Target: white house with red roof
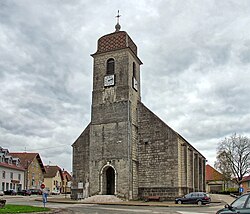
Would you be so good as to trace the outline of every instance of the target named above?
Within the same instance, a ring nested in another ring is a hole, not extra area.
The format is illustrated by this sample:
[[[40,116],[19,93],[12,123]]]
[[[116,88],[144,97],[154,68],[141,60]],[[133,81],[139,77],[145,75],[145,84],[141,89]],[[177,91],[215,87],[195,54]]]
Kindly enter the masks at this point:
[[[4,191],[12,189],[16,191],[22,190],[24,187],[24,178],[25,170],[20,164],[20,160],[19,158],[15,158],[10,155],[8,149],[4,149],[0,146],[0,190]]]

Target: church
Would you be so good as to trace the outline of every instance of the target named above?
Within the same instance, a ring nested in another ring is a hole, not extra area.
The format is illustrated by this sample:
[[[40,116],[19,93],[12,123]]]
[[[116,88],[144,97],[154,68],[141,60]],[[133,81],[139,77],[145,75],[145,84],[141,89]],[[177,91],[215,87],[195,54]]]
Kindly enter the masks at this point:
[[[143,64],[137,54],[137,47],[126,31],[121,31],[118,15],[118,21],[115,27],[115,32],[103,36],[98,40],[97,51],[91,55],[93,58],[93,84],[91,114],[91,121],[72,145],[73,149],[73,179],[72,194],[73,198],[77,198],[77,195],[81,194],[85,197],[97,195],[112,195],[129,200],[134,200],[150,196],[158,196],[170,199],[194,191],[205,191],[205,165],[206,161],[205,157],[180,135],[170,127],[142,103],[141,96],[140,66]]]

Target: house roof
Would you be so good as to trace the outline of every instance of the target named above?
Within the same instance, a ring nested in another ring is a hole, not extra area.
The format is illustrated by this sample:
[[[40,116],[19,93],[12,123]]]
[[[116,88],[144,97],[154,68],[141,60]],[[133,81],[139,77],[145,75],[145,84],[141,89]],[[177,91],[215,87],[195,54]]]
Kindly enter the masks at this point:
[[[61,177],[62,179],[62,171],[60,167],[56,166],[51,166],[47,165],[45,168],[46,172],[44,175],[44,178],[51,178],[55,177],[58,171],[59,171]]]
[[[242,182],[249,181],[250,181],[250,175],[246,176],[244,176],[242,180]]]
[[[40,157],[39,153],[35,153],[19,152],[12,152],[8,154],[12,156],[13,157],[18,157],[20,160],[20,164],[25,168],[27,168],[35,158],[37,159],[41,168],[44,173],[45,171],[45,169],[42,161]]]
[[[22,171],[26,171],[25,170],[22,166],[17,166],[14,164],[9,164],[4,162],[0,162],[0,167],[9,168]]]
[[[206,181],[220,181],[224,179],[222,174],[208,164],[206,166]]]
[[[63,178],[64,180],[71,181],[72,180],[72,176],[66,171],[64,171],[62,172]]]

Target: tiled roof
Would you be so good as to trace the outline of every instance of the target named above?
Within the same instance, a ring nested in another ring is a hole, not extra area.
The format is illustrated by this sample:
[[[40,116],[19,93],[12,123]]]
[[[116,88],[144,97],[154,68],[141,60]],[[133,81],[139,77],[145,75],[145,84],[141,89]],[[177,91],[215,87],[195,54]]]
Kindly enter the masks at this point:
[[[242,180],[242,182],[249,181],[250,181],[250,175],[246,176],[244,176]]]
[[[41,168],[44,173],[45,171],[44,166],[39,154],[40,153],[35,153],[19,152],[12,152],[8,154],[14,157],[18,157],[20,159],[20,163],[23,167],[27,168],[28,164],[29,165],[36,157],[38,161]]]
[[[14,169],[22,171],[26,171],[25,170],[22,166],[17,166],[13,164],[9,164],[4,162],[0,162],[0,167],[2,167]]]
[[[206,181],[219,181],[223,180],[223,175],[215,169],[208,164],[206,166]]]
[[[60,168],[61,167],[56,166],[52,166],[46,165],[48,166],[45,166],[46,173],[44,174],[44,178],[51,178],[55,177],[58,171],[60,172],[61,178],[62,176],[62,172]]]
[[[71,181],[72,180],[72,176],[66,171],[63,171],[62,173],[64,181],[66,178],[67,181]]]

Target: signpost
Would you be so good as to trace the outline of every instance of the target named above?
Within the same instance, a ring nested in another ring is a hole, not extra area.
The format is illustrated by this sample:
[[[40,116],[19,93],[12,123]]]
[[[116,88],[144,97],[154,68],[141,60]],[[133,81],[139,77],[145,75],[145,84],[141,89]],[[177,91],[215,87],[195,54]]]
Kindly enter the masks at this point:
[[[43,190],[42,197],[43,202],[44,206],[45,209],[45,205],[47,202],[47,198],[48,194],[45,192],[44,187],[45,189],[45,184],[41,184],[40,188]]]
[[[242,187],[241,188],[240,186],[239,191],[241,194],[244,192],[244,188]]]

